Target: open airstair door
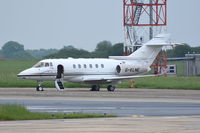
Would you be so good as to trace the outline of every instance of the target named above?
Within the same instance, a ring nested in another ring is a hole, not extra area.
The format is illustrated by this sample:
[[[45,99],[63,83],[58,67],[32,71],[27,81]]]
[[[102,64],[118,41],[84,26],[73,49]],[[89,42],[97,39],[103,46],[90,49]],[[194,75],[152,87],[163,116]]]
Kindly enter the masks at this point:
[[[59,90],[64,90],[63,80],[64,76],[64,67],[62,65],[58,65],[57,68],[57,74],[56,78],[55,85],[58,91]]]

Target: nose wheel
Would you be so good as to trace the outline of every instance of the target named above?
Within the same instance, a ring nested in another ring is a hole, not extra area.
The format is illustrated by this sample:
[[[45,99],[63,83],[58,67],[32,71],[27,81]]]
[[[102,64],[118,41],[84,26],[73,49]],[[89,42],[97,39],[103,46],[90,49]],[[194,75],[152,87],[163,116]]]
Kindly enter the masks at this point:
[[[37,86],[36,89],[36,91],[44,91],[44,88],[41,86]]]
[[[36,91],[44,91],[44,89],[41,84],[42,83],[38,81],[38,86],[36,87]]]

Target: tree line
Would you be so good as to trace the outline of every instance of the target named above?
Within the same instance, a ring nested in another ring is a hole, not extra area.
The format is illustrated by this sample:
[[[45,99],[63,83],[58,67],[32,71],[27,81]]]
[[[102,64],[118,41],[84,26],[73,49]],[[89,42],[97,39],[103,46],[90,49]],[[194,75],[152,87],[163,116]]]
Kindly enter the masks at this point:
[[[60,50],[54,49],[49,49],[29,50],[25,50],[23,45],[17,42],[12,41],[8,41],[10,42],[5,43],[0,51],[0,56],[1,56],[6,59],[31,59],[56,58],[66,58],[70,57],[75,58],[106,58],[110,56],[122,56],[123,54],[123,43],[119,43],[113,44],[111,42],[107,41],[103,41],[98,43],[94,51],[90,52],[86,50],[82,49],[78,49],[70,45],[69,46],[65,46],[61,49]],[[167,50],[167,54],[169,58],[176,57],[183,57],[186,55],[184,54],[193,53],[200,54],[200,47],[192,47],[187,44],[183,44],[185,45],[180,45],[172,49]]]
[[[70,57],[75,58],[107,58],[109,56],[122,56],[123,54],[123,43],[119,43],[112,45],[112,43],[108,41],[103,41],[98,43],[94,51],[92,52],[86,51],[88,50],[81,49],[77,49],[72,46],[65,47],[56,53],[45,57],[46,58],[66,58]]]
[[[167,51],[167,56],[168,58],[179,57],[185,57],[185,54],[200,54],[200,47],[199,46],[197,47],[192,47],[187,44],[182,44],[184,45],[179,45],[172,49],[168,50]]]
[[[61,49],[60,50],[54,49],[48,49],[30,50],[25,50],[23,45],[17,42],[13,41],[8,41],[10,42],[5,43],[0,51],[0,56],[1,56],[6,59],[31,59],[54,58],[66,58],[70,57],[75,58],[105,58],[111,55],[123,55],[123,43],[119,43],[112,45],[112,43],[108,41],[103,41],[98,43],[95,50],[92,52],[82,49],[78,49],[72,46],[65,46]]]
[[[10,42],[5,43],[2,48],[1,50],[0,48],[0,56],[1,56],[6,59],[25,59],[42,58],[50,54],[52,54],[58,51],[59,50],[53,49],[47,49],[31,50],[26,50],[24,49],[24,45],[21,44],[17,42],[13,41],[8,41]]]

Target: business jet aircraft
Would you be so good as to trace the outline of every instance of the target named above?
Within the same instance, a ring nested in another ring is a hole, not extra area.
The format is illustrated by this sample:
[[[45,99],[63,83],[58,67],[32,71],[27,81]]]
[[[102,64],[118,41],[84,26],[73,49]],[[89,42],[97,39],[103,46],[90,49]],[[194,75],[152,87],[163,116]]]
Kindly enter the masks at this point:
[[[112,56],[107,59],[100,59],[96,58],[92,59],[75,59],[71,58],[65,59],[46,59],[39,62],[31,68],[23,71],[16,76],[23,79],[35,80],[38,82],[37,91],[43,91],[43,87],[40,85],[44,81],[55,81],[55,85],[58,90],[64,90],[63,82],[65,81],[92,85],[91,91],[100,91],[100,84],[109,84],[107,88],[108,91],[115,91],[115,86],[123,80],[128,80],[141,77],[148,77],[153,75],[140,75],[145,72],[150,71],[150,67],[158,54],[161,50],[163,46],[167,46],[171,45],[169,42],[169,34],[160,34],[145,44],[129,56]]]

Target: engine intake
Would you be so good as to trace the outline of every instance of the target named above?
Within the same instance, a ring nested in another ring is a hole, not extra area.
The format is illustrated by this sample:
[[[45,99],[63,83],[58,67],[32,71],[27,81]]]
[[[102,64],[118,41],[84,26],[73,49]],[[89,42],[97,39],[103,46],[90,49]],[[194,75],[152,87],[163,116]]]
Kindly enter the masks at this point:
[[[140,73],[147,72],[147,69],[142,67],[130,65],[131,64],[119,64],[121,65],[117,65],[116,68],[116,74],[120,76],[129,76],[134,75]]]

